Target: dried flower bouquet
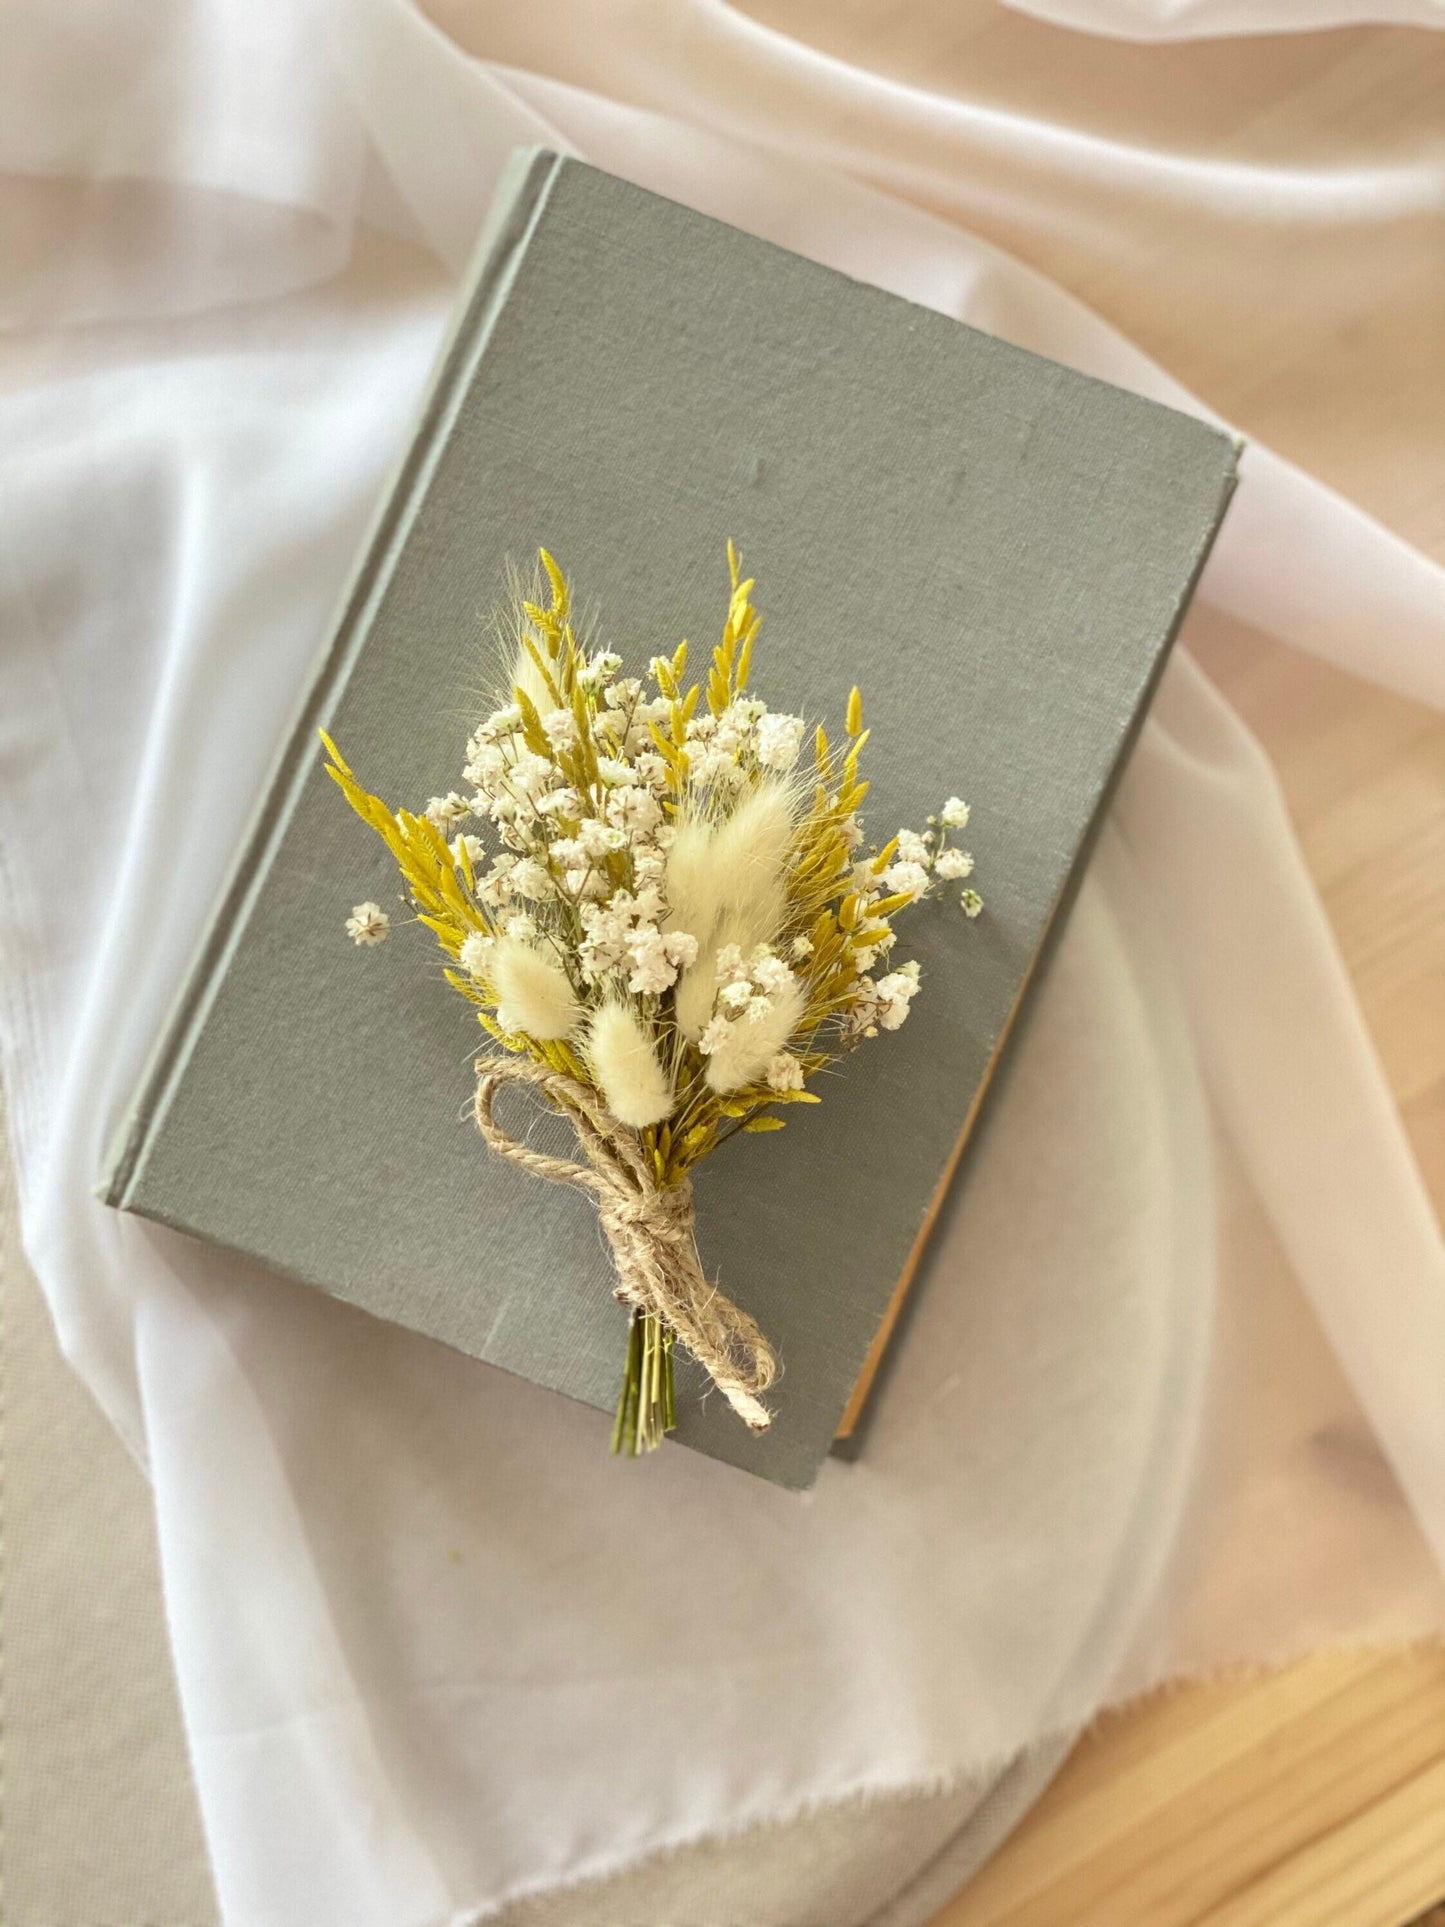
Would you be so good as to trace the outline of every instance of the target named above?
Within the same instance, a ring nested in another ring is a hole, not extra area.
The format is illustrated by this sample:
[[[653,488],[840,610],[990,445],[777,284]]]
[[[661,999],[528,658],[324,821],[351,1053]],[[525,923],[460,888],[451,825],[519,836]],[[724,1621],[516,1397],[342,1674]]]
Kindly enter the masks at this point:
[[[681,1341],[752,1429],[769,1425],[763,1398],[778,1362],[756,1323],[704,1276],[696,1254],[689,1170],[737,1133],[783,1129],[782,1106],[820,1101],[809,1084],[861,1041],[900,1027],[919,988],[918,965],[893,962],[896,918],[943,883],[966,880],[974,863],[948,836],[968,823],[968,807],[952,797],[922,831],[901,830],[882,848],[863,853],[861,756],[867,739],[858,689],[848,697],[845,740],[835,746],[819,726],[803,773],[804,719],[771,709],[748,690],[758,615],[731,543],[728,616],[704,682],[686,683],[688,644],[651,661],[646,679],[624,674],[620,656],[578,639],[566,577],[545,550],[534,596],[518,596],[504,621],[513,686],[467,742],[463,792],[434,796],[420,813],[394,809],[362,788],[328,737],[329,771],[355,810],[385,840],[401,871],[405,902],[447,955],[446,980],[471,1003],[494,1045],[477,1060],[476,1121],[490,1145],[536,1173],[592,1192],[617,1263],[617,1295],[633,1313],[612,1449],[650,1450],[674,1424],[673,1344]],[[495,1118],[496,1095],[508,1082],[525,1082],[572,1123],[582,1158],[553,1158],[512,1137]],[[373,901],[357,905],[345,927],[358,946],[378,944],[390,929],[388,913]],[[969,918],[983,906],[969,886],[959,899]]]

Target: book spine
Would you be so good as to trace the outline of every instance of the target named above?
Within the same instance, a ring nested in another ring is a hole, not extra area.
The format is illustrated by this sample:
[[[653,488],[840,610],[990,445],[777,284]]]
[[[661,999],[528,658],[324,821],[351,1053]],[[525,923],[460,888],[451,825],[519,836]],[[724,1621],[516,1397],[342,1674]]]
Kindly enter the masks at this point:
[[[144,1169],[145,1157],[246,925],[251,908],[318,758],[317,731],[327,727],[368,638],[371,622],[511,289],[564,158],[546,149],[521,150],[509,161],[481,234],[470,278],[436,362],[403,455],[386,490],[331,629],[328,643],[299,707],[179,994],[140,1081],[139,1096],[114,1136],[97,1194],[108,1204],[129,1209]]]

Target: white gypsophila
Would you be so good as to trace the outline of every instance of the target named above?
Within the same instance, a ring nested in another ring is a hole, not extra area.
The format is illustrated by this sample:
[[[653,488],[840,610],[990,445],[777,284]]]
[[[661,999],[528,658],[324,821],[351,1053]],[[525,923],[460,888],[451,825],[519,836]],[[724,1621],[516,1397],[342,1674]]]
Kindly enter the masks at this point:
[[[551,841],[548,846],[548,853],[551,859],[564,869],[582,868],[587,866],[587,854],[578,838],[560,837]]]
[[[663,813],[657,798],[648,789],[638,786],[615,789],[608,795],[605,808],[608,820],[629,836],[645,836],[661,824]]]
[[[859,981],[842,1018],[842,1035],[845,1043],[852,1044],[860,1038],[877,1037],[875,984],[872,979],[865,977]]]
[[[860,847],[864,840],[864,831],[856,814],[852,814],[843,820],[839,827],[846,847],[850,852]]]
[[[537,938],[538,927],[534,918],[529,913],[519,913],[509,918],[505,926],[505,935],[516,942],[531,943]]]
[[[453,838],[448,847],[454,863],[463,868],[463,857],[474,872],[486,859],[486,849],[481,839],[474,834],[462,833]]]
[[[957,796],[953,796],[946,801],[939,815],[939,822],[944,828],[960,829],[966,827],[970,819],[970,806]]]
[[[906,1020],[911,1002],[919,988],[919,965],[910,963],[878,980],[874,988],[876,1003],[876,1022],[882,1030],[897,1031]]]
[[[716,978],[720,985],[746,979],[747,970],[741,947],[735,943],[728,943],[719,948],[716,959]]]
[[[896,838],[897,856],[901,861],[918,864],[925,869],[929,867],[931,856],[927,840],[922,834],[908,829],[900,829]]]
[[[635,768],[625,760],[614,757],[599,757],[597,766],[599,779],[603,786],[608,789],[635,785],[639,779]]]
[[[698,1051],[705,1056],[710,1056],[723,1047],[732,1030],[732,1026],[727,1017],[720,1014],[715,1016],[706,1024],[697,1041]]]
[[[610,709],[630,709],[637,701],[641,694],[641,682],[636,678],[630,677],[616,680],[604,691],[604,702]]]
[[[745,976],[733,981],[723,983],[719,989],[717,999],[719,1007],[723,1009],[741,1011],[751,1003],[754,994],[752,986]]]
[[[894,862],[883,874],[882,881],[891,894],[905,896],[914,901],[921,899],[927,894],[930,886],[930,878],[926,869],[915,861]]]
[[[861,973],[865,973],[871,969],[877,960],[879,953],[879,949],[877,945],[861,947],[852,953],[853,963],[856,969]]]
[[[790,948],[790,953],[795,961],[804,961],[812,955],[814,950],[813,940],[804,935],[793,938]]]
[[[984,907],[983,900],[977,891],[971,888],[965,890],[961,893],[960,902],[966,914],[970,920],[974,919],[980,914]]]
[[[503,842],[513,852],[519,855],[535,854],[536,830],[537,819],[529,811],[519,810],[513,818],[497,824]]]
[[[376,902],[368,900],[355,906],[345,922],[346,933],[358,946],[370,947],[380,944],[390,932],[390,916]]]
[[[773,994],[786,988],[794,981],[793,973],[787,964],[771,952],[767,946],[759,946],[755,951],[750,963],[750,975],[755,985],[763,992]]]
[[[662,933],[653,924],[639,924],[627,936],[625,948],[631,967],[628,979],[628,989],[637,995],[656,995],[672,987],[678,975],[677,967],[669,958]]]
[[[463,940],[458,953],[458,960],[462,968],[475,979],[482,979],[486,975],[488,959],[494,946],[494,939],[480,932],[472,932]]]
[[[755,725],[755,752],[758,762],[766,768],[781,771],[791,769],[797,761],[804,729],[804,720],[800,717],[769,712],[760,716]]]
[[[582,687],[591,688],[610,680],[621,666],[622,658],[613,652],[602,650],[590,657],[577,671],[577,681]]]
[[[960,880],[972,874],[974,869],[974,859],[970,853],[953,847],[947,847],[937,855],[934,866],[937,876],[946,881]]]
[[[483,745],[470,754],[462,772],[464,780],[487,798],[494,798],[505,779],[508,764],[500,749],[493,745]]]
[[[669,780],[669,769],[666,759],[654,750],[641,752],[637,757],[634,767],[636,778],[651,789],[666,788]]]
[[[719,720],[721,726],[744,736],[750,733],[759,717],[766,712],[766,705],[755,698],[739,697],[733,700],[723,712]]]
[[[510,873],[517,863],[517,858],[508,852],[502,852],[495,858],[491,869],[474,880],[475,893],[480,901],[490,907],[499,907],[508,895]]]
[[[646,889],[635,895],[620,889],[605,903],[582,903],[579,913],[585,935],[578,949],[578,962],[587,981],[597,983],[610,973],[629,965],[641,977],[635,988],[642,994],[650,994],[671,987],[681,966],[680,956],[668,948],[667,939],[656,930],[656,917],[662,909],[662,900],[656,889]],[[665,975],[666,982],[654,982]],[[650,988],[643,993],[643,982]]]
[[[440,832],[444,834],[455,824],[470,813],[470,805],[454,790],[445,796],[433,796],[422,813],[426,819]]]
[[[663,938],[664,949],[670,963],[679,972],[690,967],[696,962],[699,951],[698,940],[690,933],[677,930],[665,932]]]
[[[626,840],[625,832],[597,818],[586,818],[579,824],[577,840],[585,854],[594,861],[622,848]]]
[[[779,1093],[801,1090],[804,1085],[803,1067],[799,1059],[783,1051],[771,1059],[766,1067],[765,1076],[768,1087]]]
[[[534,798],[552,786],[557,768],[549,758],[525,749],[513,762],[508,773],[512,789],[519,797]]]
[[[526,857],[516,863],[507,876],[507,886],[512,894],[529,901],[544,901],[555,893],[553,879],[544,864],[532,857]]]
[[[706,747],[701,754],[690,755],[688,773],[691,785],[700,790],[710,788],[727,791],[739,788],[745,780],[745,774],[733,755],[723,750]]]
[[[576,819],[581,815],[583,806],[581,796],[575,788],[565,786],[549,791],[537,800],[537,811],[539,815]]]

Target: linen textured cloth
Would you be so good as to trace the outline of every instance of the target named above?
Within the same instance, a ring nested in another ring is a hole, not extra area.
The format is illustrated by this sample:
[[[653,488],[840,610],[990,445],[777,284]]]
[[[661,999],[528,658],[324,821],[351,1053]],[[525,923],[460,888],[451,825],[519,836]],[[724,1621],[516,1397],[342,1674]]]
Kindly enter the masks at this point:
[[[1439,230],[1441,173],[1428,153],[1342,170],[1207,164],[875,74],[711,0],[415,10],[403,0],[323,0],[287,8],[73,1],[0,17],[0,908],[4,933],[3,1030],[27,1245],[69,1356],[152,1477],[181,1701],[225,1919],[250,1926],[440,1927],[688,1843],[868,1795],[957,1783],[1079,1724],[1106,1698],[1184,1669],[1445,1625],[1445,1269],[1427,1203],[1264,760],[1186,652],[1170,669],[959,1208],[952,1210],[863,1463],[832,1466],[802,1500],[676,1451],[634,1468],[609,1461],[603,1419],[95,1204],[89,1187],[259,793],[408,420],[503,156],[544,140],[869,280],[1180,406],[1199,405],[1068,294],[954,222],[1101,233],[1112,196],[1139,195],[1288,238],[1296,224],[1342,217],[1371,229],[1380,261]],[[1445,696],[1445,579],[1426,559],[1266,451],[1255,447],[1190,623],[1242,620],[1428,702]],[[1368,1504],[1350,1467],[1379,1447],[1388,1463]],[[317,915],[345,916],[347,880],[317,878]]]

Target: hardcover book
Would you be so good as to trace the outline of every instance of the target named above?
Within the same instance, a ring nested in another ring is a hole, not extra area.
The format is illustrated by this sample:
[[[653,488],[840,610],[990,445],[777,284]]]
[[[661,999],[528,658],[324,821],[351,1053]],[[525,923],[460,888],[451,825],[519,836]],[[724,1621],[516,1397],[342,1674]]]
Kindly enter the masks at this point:
[[[417,424],[231,880],[114,1148],[101,1191],[108,1202],[251,1257],[294,1279],[610,1413],[617,1393],[619,1314],[594,1208],[487,1151],[465,1114],[480,1035],[465,1005],[393,943],[358,959],[340,928],[354,898],[395,899],[391,859],[324,777],[316,731],[325,727],[379,794],[422,799],[442,787],[484,680],[485,618],[507,569],[552,548],[630,662],[712,639],[732,537],[759,581],[772,691],[793,712],[833,717],[860,682],[879,759],[866,822],[880,841],[957,789],[975,805],[969,835],[988,908],[963,936],[947,916],[916,915],[907,934],[924,982],[909,1023],[884,1048],[860,1050],[821,1108],[791,1110],[782,1134],[739,1138],[697,1169],[699,1242],[705,1267],[763,1327],[785,1362],[767,1434],[750,1435],[679,1354],[677,1416],[682,1443],[797,1488],[859,1419],[907,1292],[926,1288],[927,1240],[1150,695],[1232,490],[1238,449],[1226,434],[793,255],[569,158],[534,150],[513,159]]]

